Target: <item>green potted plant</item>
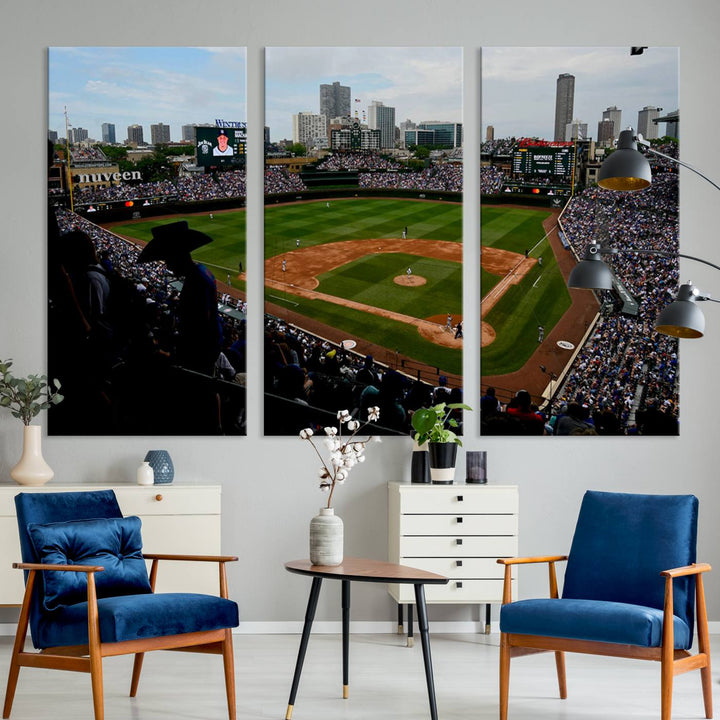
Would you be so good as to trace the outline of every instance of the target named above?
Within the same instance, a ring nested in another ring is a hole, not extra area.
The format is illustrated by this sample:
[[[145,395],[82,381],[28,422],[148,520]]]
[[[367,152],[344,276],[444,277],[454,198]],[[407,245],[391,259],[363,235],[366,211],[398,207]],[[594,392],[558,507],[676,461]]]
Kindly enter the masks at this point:
[[[12,360],[0,361],[0,406],[8,409],[14,417],[21,419],[24,425],[23,444],[23,453],[19,463],[9,471],[12,478],[21,485],[42,485],[52,479],[54,473],[42,457],[41,448],[41,425],[32,425],[32,420],[42,411],[63,400],[63,396],[59,393],[60,383],[57,379],[50,385],[45,375],[30,375],[25,378],[17,378],[11,372]]]
[[[411,422],[415,432],[414,440],[421,448],[426,442],[429,453],[431,482],[438,484],[452,484],[454,480],[457,447],[463,444],[453,429],[458,427],[458,423],[451,415],[454,410],[473,410],[468,406],[461,403],[447,403],[443,402],[427,408],[420,408],[414,412]]]

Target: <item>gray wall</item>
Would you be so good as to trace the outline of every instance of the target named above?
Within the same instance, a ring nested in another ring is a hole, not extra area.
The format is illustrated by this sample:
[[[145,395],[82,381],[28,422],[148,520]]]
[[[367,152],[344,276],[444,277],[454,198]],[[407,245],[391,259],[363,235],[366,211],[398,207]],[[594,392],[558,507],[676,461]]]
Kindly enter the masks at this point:
[[[208,6],[185,0],[138,1],[70,0],[63,2],[13,3],[12,19],[7,11],[0,32],[2,172],[0,176],[0,307],[0,356],[13,357],[20,372],[36,371],[45,365],[45,213],[46,47],[58,45],[248,45],[249,130],[248,267],[260,268],[262,240],[263,47],[267,45],[462,45],[465,50],[466,205],[464,217],[466,317],[479,305],[479,249],[478,164],[480,133],[480,46],[485,45],[664,45],[681,47],[682,158],[720,180],[720,152],[714,127],[720,114],[720,93],[715,76],[720,65],[720,6],[715,0],[583,3],[519,0],[512,3],[416,0],[299,3],[287,0],[217,1]],[[231,573],[232,592],[241,602],[242,617],[251,622],[301,620],[308,588],[304,580],[284,573],[282,561],[305,556],[309,520],[323,502],[315,482],[315,464],[310,448],[295,439],[266,439],[261,436],[261,278],[258,272],[247,284],[252,314],[248,323],[250,348],[249,437],[242,439],[209,438],[45,439],[44,451],[60,482],[132,482],[136,466],[150,447],[167,447],[176,463],[178,482],[203,481],[224,484],[223,550],[242,556]],[[521,486],[520,554],[565,553],[582,493],[587,488],[650,492],[695,492],[701,500],[700,558],[720,566],[717,512],[720,493],[717,474],[718,380],[715,368],[720,346],[720,307],[705,304],[709,334],[702,340],[682,343],[682,435],[679,439],[480,439],[477,414],[469,414],[466,449],[487,449],[491,482]],[[386,558],[386,481],[407,476],[410,442],[396,439],[370,448],[367,462],[338,493],[336,507],[346,524],[347,554]],[[681,201],[681,239],[684,252],[720,262],[715,222],[720,196],[709,184],[683,170]],[[354,620],[389,621],[394,611],[388,597],[376,588],[358,588],[354,596]],[[479,324],[465,322],[466,398],[476,406],[479,389]],[[19,424],[5,412],[0,418],[0,478],[9,483],[8,471],[20,456]],[[683,261],[681,278],[720,292],[720,276],[708,267]],[[720,622],[720,572],[708,581],[710,619]],[[467,608],[431,608],[431,619],[462,620],[474,617]],[[522,594],[546,591],[545,574],[523,574]],[[339,618],[338,599],[328,592],[318,611],[318,620]],[[222,23],[208,21],[219,7]]]

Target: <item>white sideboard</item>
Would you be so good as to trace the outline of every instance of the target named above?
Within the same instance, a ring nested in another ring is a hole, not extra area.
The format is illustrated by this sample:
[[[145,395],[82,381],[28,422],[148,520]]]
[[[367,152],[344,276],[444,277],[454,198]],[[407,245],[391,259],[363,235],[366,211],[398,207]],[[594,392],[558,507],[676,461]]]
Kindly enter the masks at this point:
[[[19,605],[22,601],[24,587],[22,571],[12,569],[12,563],[21,561],[14,497],[21,492],[63,492],[113,489],[124,516],[137,515],[142,519],[143,551],[150,553],[163,553],[213,555],[221,555],[221,487],[217,485],[197,485],[169,484],[145,486],[133,485],[55,485],[51,483],[41,487],[0,484],[0,605]],[[156,590],[160,592],[194,592],[217,594],[219,589],[218,569],[216,564],[169,561],[160,561]]]
[[[446,586],[426,586],[426,599],[428,603],[481,604],[488,605],[502,602],[503,567],[496,562],[498,558],[518,556],[518,486],[461,483],[450,485],[390,482],[388,488],[389,561],[441,574],[451,579]],[[395,584],[387,586],[390,594],[400,606],[414,603],[413,587]]]

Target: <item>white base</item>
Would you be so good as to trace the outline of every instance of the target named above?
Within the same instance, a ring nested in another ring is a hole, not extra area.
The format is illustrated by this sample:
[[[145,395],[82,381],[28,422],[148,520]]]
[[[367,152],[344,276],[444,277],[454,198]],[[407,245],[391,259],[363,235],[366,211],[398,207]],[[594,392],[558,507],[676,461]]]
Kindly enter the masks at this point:
[[[449,483],[453,483],[455,476],[455,468],[436,468],[430,467],[430,476],[432,482]]]

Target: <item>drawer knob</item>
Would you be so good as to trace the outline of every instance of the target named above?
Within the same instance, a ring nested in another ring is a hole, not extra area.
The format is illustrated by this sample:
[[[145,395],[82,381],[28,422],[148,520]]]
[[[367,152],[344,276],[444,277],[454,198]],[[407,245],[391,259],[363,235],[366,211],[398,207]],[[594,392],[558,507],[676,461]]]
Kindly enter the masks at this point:
[[[463,521],[463,517],[457,517],[456,520],[457,523],[462,523]]]
[[[456,581],[456,588],[461,589],[462,589],[463,585],[462,581],[458,581],[457,583]]]
[[[463,565],[463,561],[461,560],[457,560],[456,562],[456,566],[458,567],[462,567]]]
[[[462,545],[463,543],[463,539],[459,538],[457,539],[456,540],[456,545]]]
[[[459,502],[463,502],[464,498],[463,495],[458,495],[457,497],[457,501]]]
[[[162,494],[158,494],[155,496],[155,500],[158,501],[158,502],[163,500],[163,496]]]

